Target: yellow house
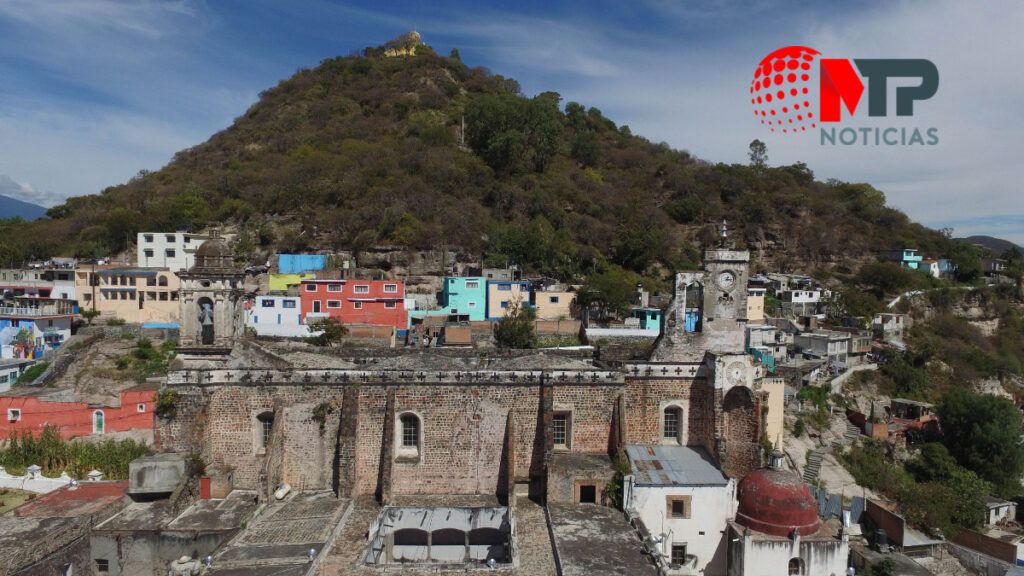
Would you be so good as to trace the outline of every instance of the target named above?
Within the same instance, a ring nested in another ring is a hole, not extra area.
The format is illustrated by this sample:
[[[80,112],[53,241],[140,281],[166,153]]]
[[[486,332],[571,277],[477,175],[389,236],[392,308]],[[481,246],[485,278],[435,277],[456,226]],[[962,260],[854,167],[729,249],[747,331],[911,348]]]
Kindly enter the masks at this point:
[[[487,288],[487,320],[498,320],[504,317],[510,309],[517,305],[524,306],[530,304],[530,283],[525,281],[499,281],[489,280]]]
[[[537,320],[555,320],[570,319],[572,306],[575,300],[575,292],[559,290],[547,290],[535,292],[533,298],[533,302]]]
[[[311,279],[315,279],[315,274],[308,273],[294,274],[269,274],[269,290],[272,292],[286,292],[290,285],[298,286],[302,280]]]
[[[748,287],[747,306],[747,320],[749,324],[759,324],[764,322],[765,318],[764,310],[766,289],[759,287]]]
[[[81,309],[97,309],[102,317],[117,317],[128,323],[179,323],[179,296],[180,282],[178,276],[166,268],[106,267],[93,270],[79,269],[75,275],[77,292]]]

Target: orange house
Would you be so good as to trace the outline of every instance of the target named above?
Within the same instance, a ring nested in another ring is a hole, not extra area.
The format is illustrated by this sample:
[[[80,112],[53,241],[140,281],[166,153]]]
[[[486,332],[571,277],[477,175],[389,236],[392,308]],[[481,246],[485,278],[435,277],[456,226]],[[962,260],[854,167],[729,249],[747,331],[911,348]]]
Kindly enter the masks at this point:
[[[404,304],[405,292],[404,282],[392,280],[313,279],[301,280],[300,293],[302,320],[307,325],[314,319],[328,316],[336,318],[346,325],[360,325],[389,326],[400,329],[407,328],[407,315]]]
[[[17,388],[0,395],[0,440],[7,440],[16,432],[30,431],[38,435],[47,425],[56,427],[62,439],[106,433],[153,429],[156,394],[156,386],[144,384],[120,391],[120,406],[110,406],[74,401],[63,401],[68,390]]]

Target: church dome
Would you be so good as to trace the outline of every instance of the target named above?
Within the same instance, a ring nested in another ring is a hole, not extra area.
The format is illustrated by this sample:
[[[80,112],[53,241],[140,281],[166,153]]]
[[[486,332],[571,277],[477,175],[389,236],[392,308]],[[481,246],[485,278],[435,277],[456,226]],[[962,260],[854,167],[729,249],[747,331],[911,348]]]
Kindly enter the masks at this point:
[[[195,263],[193,269],[195,271],[221,271],[234,269],[234,260],[232,251],[227,244],[218,234],[214,234],[213,236],[202,243],[195,253]]]
[[[790,537],[795,529],[802,537],[815,533],[822,527],[817,512],[817,505],[808,485],[793,472],[782,470],[776,465],[754,471],[743,477],[737,487],[738,508],[736,522],[753,530],[775,536]]]

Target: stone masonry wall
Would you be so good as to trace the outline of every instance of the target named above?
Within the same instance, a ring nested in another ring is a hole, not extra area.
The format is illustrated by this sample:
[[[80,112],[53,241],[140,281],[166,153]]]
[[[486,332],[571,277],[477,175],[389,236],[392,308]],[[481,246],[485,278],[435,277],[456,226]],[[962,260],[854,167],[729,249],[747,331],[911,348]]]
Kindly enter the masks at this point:
[[[625,413],[628,443],[657,444],[662,441],[661,430],[662,411],[666,403],[680,401],[686,433],[685,438],[687,445],[704,447],[713,455],[714,443],[714,391],[705,379],[653,379],[637,378],[627,380],[627,388]]]

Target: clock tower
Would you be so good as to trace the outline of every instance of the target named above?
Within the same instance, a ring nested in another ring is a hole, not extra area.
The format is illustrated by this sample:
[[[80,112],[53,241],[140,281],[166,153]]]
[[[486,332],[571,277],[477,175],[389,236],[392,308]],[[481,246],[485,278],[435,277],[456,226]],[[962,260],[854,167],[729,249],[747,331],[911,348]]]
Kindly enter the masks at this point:
[[[744,353],[747,306],[747,290],[749,259],[749,252],[729,249],[712,249],[705,252],[705,277],[703,299],[702,331],[707,341],[708,350],[720,353]]]

